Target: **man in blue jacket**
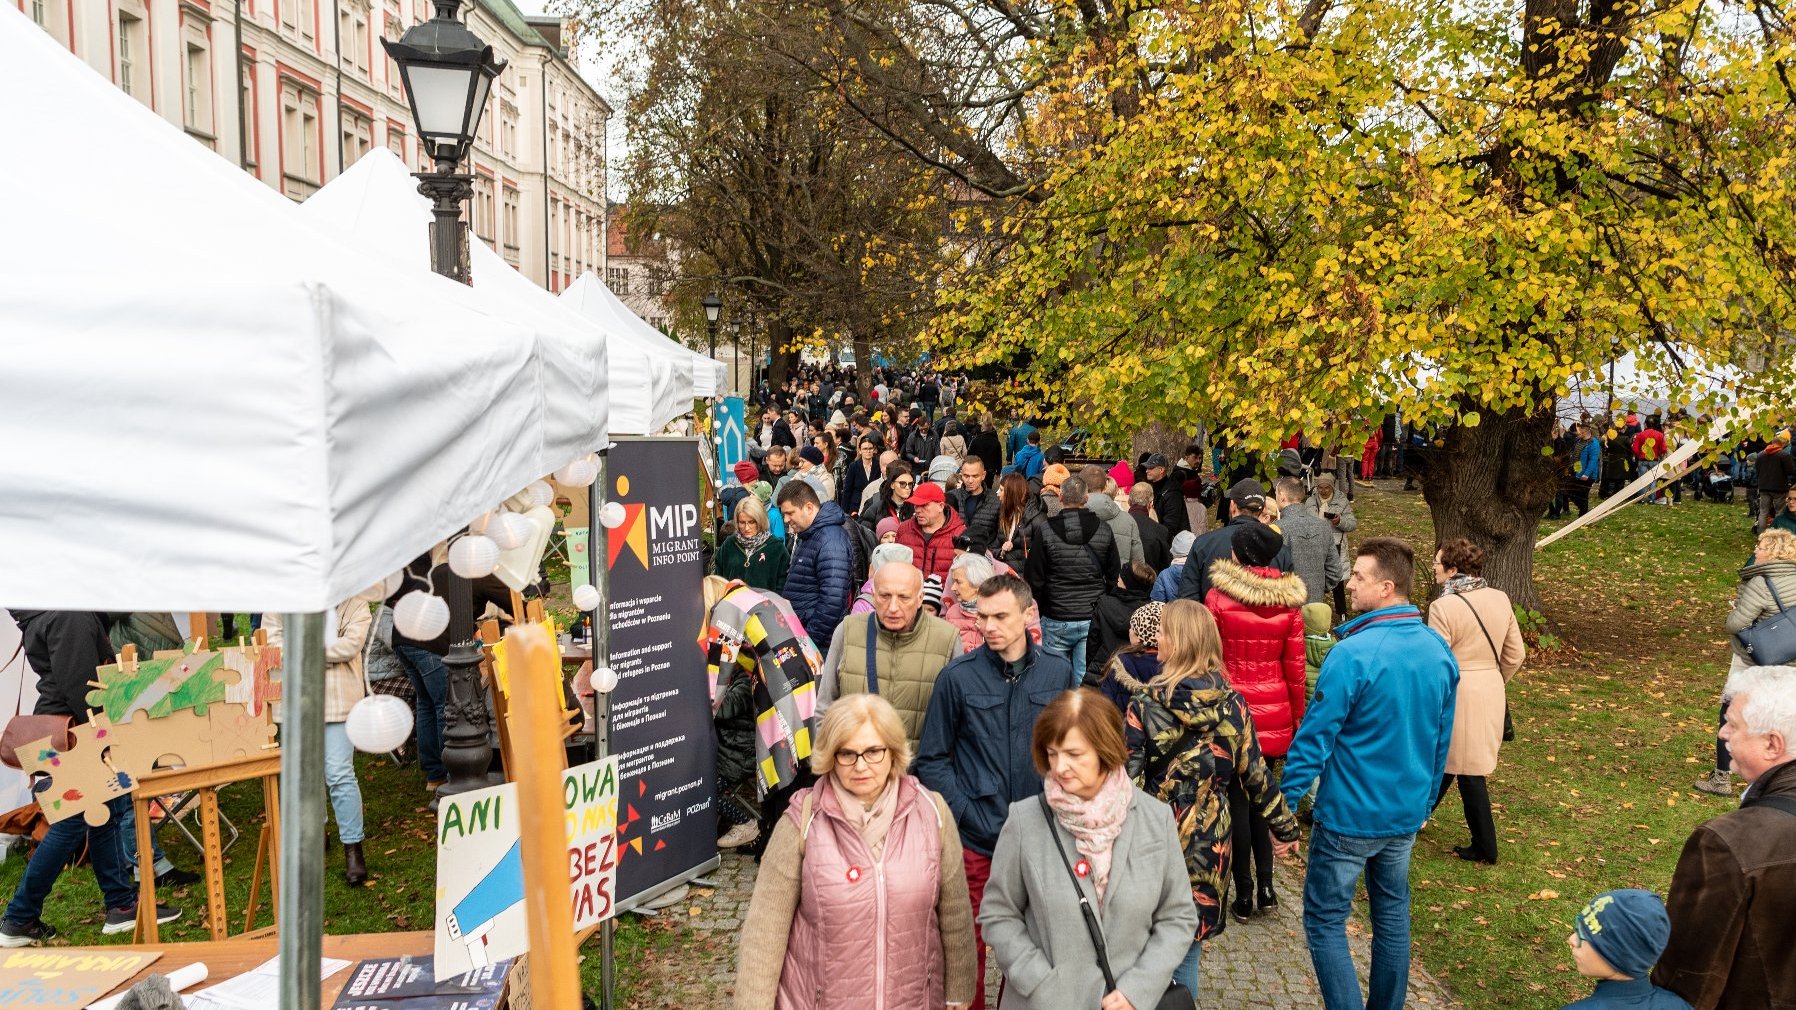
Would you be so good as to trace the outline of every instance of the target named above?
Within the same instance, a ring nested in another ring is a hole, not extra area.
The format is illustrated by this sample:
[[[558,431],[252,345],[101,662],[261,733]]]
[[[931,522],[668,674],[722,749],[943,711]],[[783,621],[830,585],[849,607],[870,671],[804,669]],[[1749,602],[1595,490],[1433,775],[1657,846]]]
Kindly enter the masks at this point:
[[[856,588],[853,584],[855,534],[846,528],[846,516],[835,501],[821,503],[813,486],[805,481],[792,481],[779,491],[776,501],[788,529],[796,538],[783,593],[812,641],[826,649],[849,606]]]
[[[1347,585],[1353,607],[1362,615],[1339,628],[1340,641],[1329,653],[1320,670],[1314,696],[1287,754],[1282,787],[1291,809],[1320,775],[1303,897],[1306,938],[1327,1010],[1396,1010],[1406,1003],[1410,956],[1409,863],[1415,835],[1429,816],[1443,773],[1451,735],[1459,673],[1456,661],[1443,637],[1424,624],[1409,600],[1415,557],[1409,545],[1395,538],[1373,538],[1361,544]],[[1369,998],[1363,1002],[1345,931],[1358,877],[1365,873],[1373,929]]]
[[[1040,446],[1041,436],[1039,431],[1032,428],[1027,432],[1026,439],[1021,449],[1014,454],[1011,465],[1004,471],[1020,473],[1026,480],[1039,477],[1046,466],[1046,461]]]
[[[978,589],[978,622],[985,644],[951,661],[939,674],[930,701],[912,771],[923,784],[943,795],[959,829],[970,897],[976,924],[990,870],[991,856],[1011,803],[1039,794],[1044,784],[1032,761],[1031,740],[1035,722],[1043,708],[1066,688],[1073,675],[1068,662],[1032,644],[1027,631],[1035,605],[1029,585],[1016,576],[1000,574],[986,579]],[[975,934],[979,980],[985,977],[985,947],[976,925]],[[970,1010],[983,1010],[983,985],[977,987]]]

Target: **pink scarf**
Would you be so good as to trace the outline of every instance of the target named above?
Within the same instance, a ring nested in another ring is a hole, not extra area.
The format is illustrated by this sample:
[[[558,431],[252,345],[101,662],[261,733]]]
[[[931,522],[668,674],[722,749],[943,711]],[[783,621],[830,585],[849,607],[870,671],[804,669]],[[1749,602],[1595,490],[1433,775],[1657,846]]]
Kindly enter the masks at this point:
[[[1073,836],[1077,852],[1088,860],[1095,892],[1101,909],[1111,869],[1114,842],[1120,834],[1133,798],[1133,785],[1123,768],[1118,768],[1112,772],[1092,799],[1084,800],[1064,790],[1053,776],[1048,776],[1044,783],[1045,796],[1059,823]]]

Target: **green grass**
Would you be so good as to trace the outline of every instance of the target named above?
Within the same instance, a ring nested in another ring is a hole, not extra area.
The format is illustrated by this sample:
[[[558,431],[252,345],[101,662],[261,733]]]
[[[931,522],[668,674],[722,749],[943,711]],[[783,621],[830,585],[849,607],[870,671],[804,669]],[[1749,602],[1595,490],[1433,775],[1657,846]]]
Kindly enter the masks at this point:
[[[1501,846],[1500,864],[1486,867],[1459,861],[1450,850],[1468,839],[1456,793],[1448,797],[1418,839],[1412,869],[1414,935],[1421,963],[1449,985],[1470,1010],[1546,1010],[1588,994],[1590,984],[1576,975],[1565,942],[1575,912],[1595,893],[1622,886],[1666,890],[1682,843],[1695,825],[1732,807],[1691,787],[1712,764],[1715,708],[1729,659],[1722,623],[1751,540],[1743,507],[1686,503],[1675,507],[1632,506],[1541,551],[1534,570],[1545,613],[1565,645],[1531,657],[1509,688],[1518,740],[1505,745],[1490,787]],[[1402,534],[1426,554],[1433,544],[1426,509],[1418,495],[1373,495],[1360,498],[1361,535]]]

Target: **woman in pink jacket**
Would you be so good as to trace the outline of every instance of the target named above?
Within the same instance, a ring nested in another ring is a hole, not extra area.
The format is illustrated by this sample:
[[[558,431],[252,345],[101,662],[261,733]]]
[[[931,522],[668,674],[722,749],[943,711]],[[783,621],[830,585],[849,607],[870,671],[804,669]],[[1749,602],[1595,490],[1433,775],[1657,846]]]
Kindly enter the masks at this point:
[[[820,781],[793,800],[766,849],[741,937],[734,1005],[738,1010],[784,1010],[882,1007],[886,1010],[938,1010],[968,1005],[974,994],[975,955],[970,901],[958,833],[946,803],[905,771],[910,757],[906,734],[894,708],[878,695],[855,694],[831,704],[819,728],[811,764]]]
[[[1230,686],[1248,702],[1250,717],[1275,785],[1304,710],[1306,697],[1305,628],[1300,609],[1309,597],[1302,578],[1270,566],[1283,545],[1283,536],[1272,526],[1255,523],[1237,526],[1231,540],[1233,559],[1220,559],[1211,566],[1211,588],[1204,602],[1215,618],[1221,636],[1225,676]],[[1250,803],[1237,781],[1229,789],[1234,833],[1233,869],[1235,896],[1230,911],[1243,922],[1255,913],[1255,895],[1249,888],[1257,881],[1258,908],[1261,912],[1279,903],[1272,885],[1272,841],[1268,821]]]

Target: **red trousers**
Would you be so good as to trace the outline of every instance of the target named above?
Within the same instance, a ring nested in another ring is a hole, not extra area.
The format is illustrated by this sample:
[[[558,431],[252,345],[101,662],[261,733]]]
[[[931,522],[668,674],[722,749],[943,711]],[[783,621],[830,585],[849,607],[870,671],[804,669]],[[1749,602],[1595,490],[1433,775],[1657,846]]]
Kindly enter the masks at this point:
[[[974,920],[977,971],[974,997],[970,1005],[970,1010],[985,1010],[986,949],[978,923],[978,917],[991,866],[991,859],[963,847],[963,859]]]

